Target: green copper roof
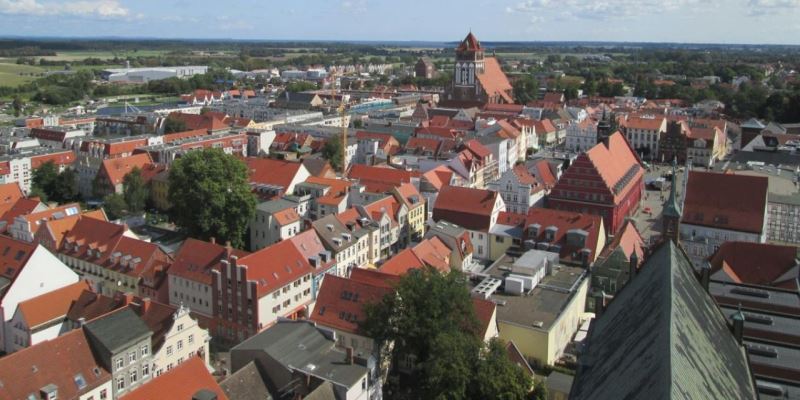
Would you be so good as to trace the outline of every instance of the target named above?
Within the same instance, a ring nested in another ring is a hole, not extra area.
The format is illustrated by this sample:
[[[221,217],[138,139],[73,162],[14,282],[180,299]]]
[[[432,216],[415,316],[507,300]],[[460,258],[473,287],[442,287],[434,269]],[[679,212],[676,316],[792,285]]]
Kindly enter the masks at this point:
[[[722,313],[708,293],[704,291],[695,275],[687,255],[673,242],[667,241],[650,257],[635,278],[619,292],[602,316],[593,322],[585,351],[580,355],[578,372],[570,394],[570,399],[756,399],[756,393],[744,349],[738,345]]]

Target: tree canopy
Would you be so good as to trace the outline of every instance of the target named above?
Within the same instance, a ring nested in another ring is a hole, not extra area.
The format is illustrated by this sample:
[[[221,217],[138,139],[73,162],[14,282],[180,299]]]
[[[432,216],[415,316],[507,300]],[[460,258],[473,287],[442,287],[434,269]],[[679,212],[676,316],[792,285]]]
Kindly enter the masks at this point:
[[[164,122],[164,133],[169,133],[182,132],[187,130],[187,126],[184,121],[176,118],[168,117]]]
[[[53,161],[48,161],[40,166],[33,172],[32,187],[31,193],[39,197],[44,201],[52,201],[60,203],[64,203],[76,201],[80,199],[80,194],[78,189],[77,174],[71,169],[67,169],[59,173],[58,168]]]
[[[341,171],[342,167],[342,145],[341,140],[338,135],[330,138],[326,141],[322,149],[321,153],[324,158],[329,161],[333,169],[337,171]]]
[[[123,196],[129,212],[134,213],[139,213],[144,211],[149,194],[149,191],[141,174],[141,170],[137,167],[135,167],[123,178]]]
[[[250,221],[254,217],[256,201],[249,184],[246,164],[219,149],[205,149],[190,152],[175,161],[170,171],[168,198],[172,205],[170,212],[173,221],[191,236],[206,240],[213,237],[220,241],[230,241],[236,247],[242,247],[246,230]]]
[[[461,273],[454,271],[443,275],[431,267],[421,270],[413,270],[403,277],[396,287],[396,292],[386,296],[379,302],[365,306],[366,318],[360,327],[366,335],[375,339],[381,344],[392,343],[392,360],[413,358],[416,364],[408,378],[408,382],[393,384],[396,380],[390,379],[385,388],[388,395],[394,398],[475,399],[522,399],[528,396],[532,387],[530,377],[520,368],[511,362],[502,343],[496,339],[487,345],[483,343],[473,304]]]

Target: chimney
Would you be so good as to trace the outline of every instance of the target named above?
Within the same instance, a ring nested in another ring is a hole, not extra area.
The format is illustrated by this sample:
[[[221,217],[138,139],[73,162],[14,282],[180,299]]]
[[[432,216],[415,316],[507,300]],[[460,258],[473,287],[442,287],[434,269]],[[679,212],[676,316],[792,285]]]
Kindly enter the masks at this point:
[[[634,278],[637,273],[638,265],[639,261],[638,256],[634,250],[631,255],[630,257],[629,264],[629,282]]]
[[[595,312],[596,318],[600,318],[604,312],[605,310],[605,292],[601,290],[600,294],[595,297]]]
[[[151,304],[151,299],[148,297],[146,297],[141,300],[141,308],[143,313],[147,312],[150,308]]]
[[[232,252],[232,248],[231,243],[230,241],[226,241],[225,244],[226,258],[231,256]]]
[[[703,288],[706,292],[709,292],[710,282],[710,266],[706,261],[701,268],[700,275],[700,282]]]
[[[353,365],[354,361],[354,351],[352,347],[347,347],[346,350],[346,361],[349,365]]]
[[[212,244],[216,244],[216,240],[215,237],[210,237],[209,242]]]
[[[733,324],[733,333],[734,337],[739,345],[741,346],[743,342],[743,335],[744,323],[746,318],[741,309],[741,303],[739,305],[738,311],[732,316]]]
[[[80,326],[84,326],[86,322],[86,318],[85,317],[82,317],[78,318],[79,327]]]

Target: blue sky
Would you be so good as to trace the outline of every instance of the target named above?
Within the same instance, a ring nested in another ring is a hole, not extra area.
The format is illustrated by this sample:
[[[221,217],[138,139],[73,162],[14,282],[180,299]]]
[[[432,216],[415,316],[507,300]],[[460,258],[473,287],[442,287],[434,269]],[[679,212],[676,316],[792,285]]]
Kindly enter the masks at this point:
[[[457,41],[471,28],[481,40],[547,40],[737,43],[773,43],[800,44],[800,0],[461,0],[215,0],[0,0],[0,35],[93,37],[100,36],[179,38],[221,38],[279,40],[290,39],[313,40],[412,40]]]

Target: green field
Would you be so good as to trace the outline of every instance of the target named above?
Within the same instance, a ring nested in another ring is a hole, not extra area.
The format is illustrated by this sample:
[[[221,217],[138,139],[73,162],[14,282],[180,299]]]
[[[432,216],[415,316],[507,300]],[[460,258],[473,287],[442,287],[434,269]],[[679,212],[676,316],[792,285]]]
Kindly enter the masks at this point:
[[[132,50],[128,51],[73,51],[59,52],[54,56],[33,57],[37,59],[42,59],[53,61],[79,61],[88,58],[96,58],[104,60],[116,57],[122,58],[133,57],[145,57],[158,56],[166,53],[166,51],[156,50],[141,50],[135,51]]]
[[[26,65],[19,65],[12,62],[6,62],[0,61],[0,86],[10,86],[15,87],[33,80],[41,76],[47,69],[42,67]]]

